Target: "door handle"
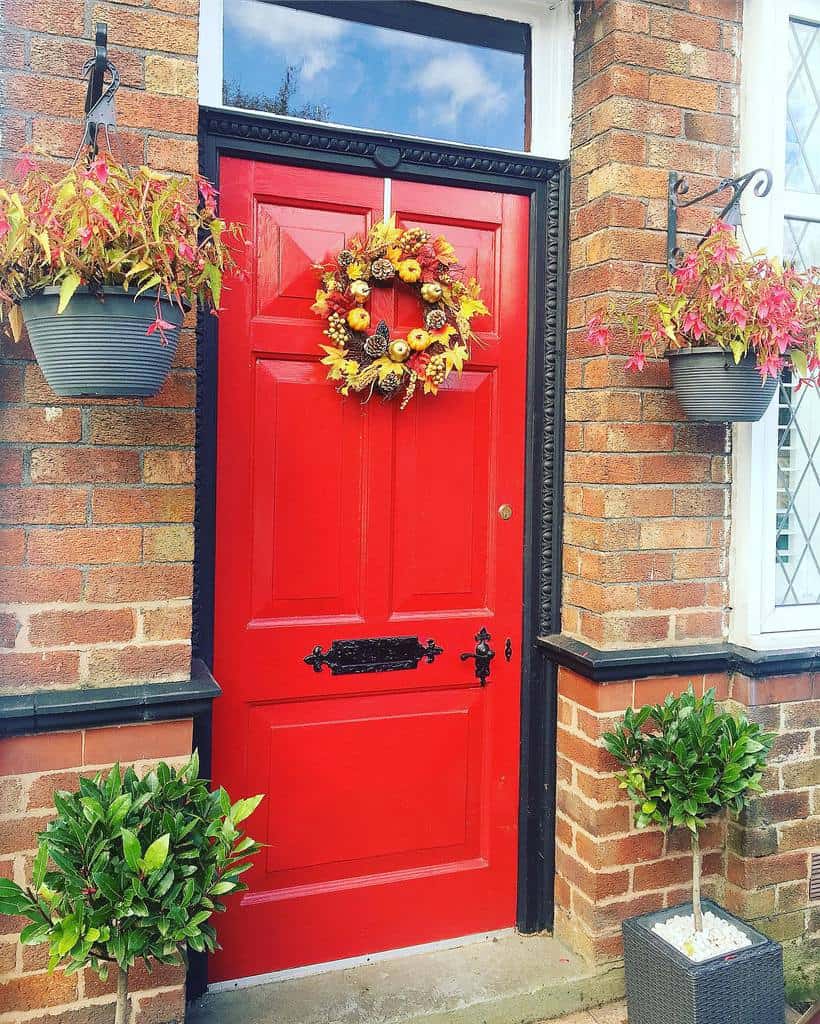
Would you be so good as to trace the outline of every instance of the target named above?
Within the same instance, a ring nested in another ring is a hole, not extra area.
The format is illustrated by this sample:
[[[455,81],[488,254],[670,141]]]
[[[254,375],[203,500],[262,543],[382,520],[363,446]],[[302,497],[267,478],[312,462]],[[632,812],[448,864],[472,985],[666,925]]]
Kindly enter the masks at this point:
[[[474,652],[460,653],[460,660],[465,661],[474,658],[475,666],[475,675],[479,680],[481,687],[485,686],[488,680],[490,671],[490,664],[496,653],[490,646],[491,635],[487,632],[486,628],[482,626],[479,632],[475,634],[476,646]]]

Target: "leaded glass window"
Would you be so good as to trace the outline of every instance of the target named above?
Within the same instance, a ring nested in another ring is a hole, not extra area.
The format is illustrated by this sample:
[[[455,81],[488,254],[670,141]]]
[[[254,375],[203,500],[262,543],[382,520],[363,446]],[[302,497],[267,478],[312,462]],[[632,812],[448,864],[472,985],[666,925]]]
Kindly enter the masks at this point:
[[[778,387],[777,432],[777,470],[774,607],[783,608],[820,604],[820,396],[815,388],[800,386],[785,373]],[[793,17],[789,21],[789,47],[790,65],[787,100],[785,181],[786,193],[820,193],[820,26]],[[787,201],[783,241],[783,258],[801,269],[820,264],[820,220],[794,215],[795,206]]]

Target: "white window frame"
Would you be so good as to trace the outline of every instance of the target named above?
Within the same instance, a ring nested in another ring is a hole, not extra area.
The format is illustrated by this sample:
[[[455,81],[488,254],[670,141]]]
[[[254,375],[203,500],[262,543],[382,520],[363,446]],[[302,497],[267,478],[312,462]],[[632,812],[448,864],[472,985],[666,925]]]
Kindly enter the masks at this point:
[[[820,604],[777,608],[775,601],[778,401],[775,397],[762,420],[754,424],[735,424],[733,434],[733,463],[731,571],[732,616],[730,630],[732,641],[758,649],[810,648],[820,644]],[[820,197],[785,190],[787,90],[789,66],[789,19],[795,17],[820,24],[820,0],[744,0],[741,108],[741,171],[767,166],[773,173],[773,188],[766,200],[746,195],[743,207],[743,228],[753,248],[765,247],[772,256],[782,254],[785,217],[790,216],[820,221]]]
[[[570,150],[574,27],[572,0],[434,0],[425,0],[444,7],[476,14],[503,18],[531,25],[531,143],[530,154],[559,160],[568,159]],[[202,105],[231,110],[222,103],[223,63],[223,0],[200,0],[199,51],[199,100]],[[308,123],[296,118],[285,118],[301,124]],[[372,134],[387,134],[368,130]]]

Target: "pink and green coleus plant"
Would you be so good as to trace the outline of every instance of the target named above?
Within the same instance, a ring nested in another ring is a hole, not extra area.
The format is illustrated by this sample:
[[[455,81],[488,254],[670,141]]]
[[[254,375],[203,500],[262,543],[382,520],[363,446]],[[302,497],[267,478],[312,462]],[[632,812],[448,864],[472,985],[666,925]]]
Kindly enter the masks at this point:
[[[135,296],[156,292],[156,318],[147,331],[161,335],[172,326],[161,315],[160,299],[184,308],[197,301],[217,311],[219,307],[224,274],[237,270],[227,239],[243,239],[240,226],[224,222],[217,214],[217,191],[203,177],[173,176],[143,166],[131,171],[104,154],[69,170],[55,180],[27,154],[18,163],[15,183],[0,182],[0,322],[7,318],[13,338],[18,341],[24,327],[20,301],[50,286],[59,287],[59,312],[63,312],[81,285],[100,293],[104,287],[121,287]]]
[[[659,356],[690,347],[718,346],[731,352],[736,363],[752,354],[763,382],[769,377],[777,378],[785,368],[792,368],[801,381],[816,383],[820,369],[820,270],[814,267],[801,271],[768,258],[762,252],[747,256],[742,252],[731,226],[718,220],[701,246],[689,252],[673,272],[662,275],[656,297],[622,310],[611,305],[607,315],[597,314],[588,322],[587,341],[607,352],[613,337],[613,324],[624,327],[632,349],[626,368],[633,371],[642,371],[649,355]]]

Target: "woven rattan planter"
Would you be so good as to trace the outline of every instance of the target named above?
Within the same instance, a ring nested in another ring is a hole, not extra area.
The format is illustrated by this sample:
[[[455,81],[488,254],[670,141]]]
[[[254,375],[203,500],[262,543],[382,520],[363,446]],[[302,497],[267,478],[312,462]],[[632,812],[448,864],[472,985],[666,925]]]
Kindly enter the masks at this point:
[[[704,900],[703,908],[731,922],[750,938],[752,946],[696,964],[651,931],[654,924],[677,914],[691,913],[691,904],[663,910],[625,921],[623,927],[626,986],[629,1024],[784,1024],[785,1008],[782,947],[712,903]]]
[[[149,396],[157,393],[167,377],[176,349],[184,313],[179,307],[163,300],[160,305],[163,319],[174,326],[165,330],[165,343],[158,331],[147,335],[147,330],[156,317],[156,293],[146,293],[135,299],[118,288],[104,289],[102,300],[88,291],[78,290],[63,313],[57,314],[59,288],[49,287],[22,301],[21,307],[33,350],[50,388],[59,396],[78,397]]]
[[[762,383],[753,356],[748,356],[736,364],[731,353],[716,346],[677,351],[667,353],[674,391],[688,418],[699,422],[753,422],[759,420],[767,410],[776,389],[777,381],[771,377]]]

